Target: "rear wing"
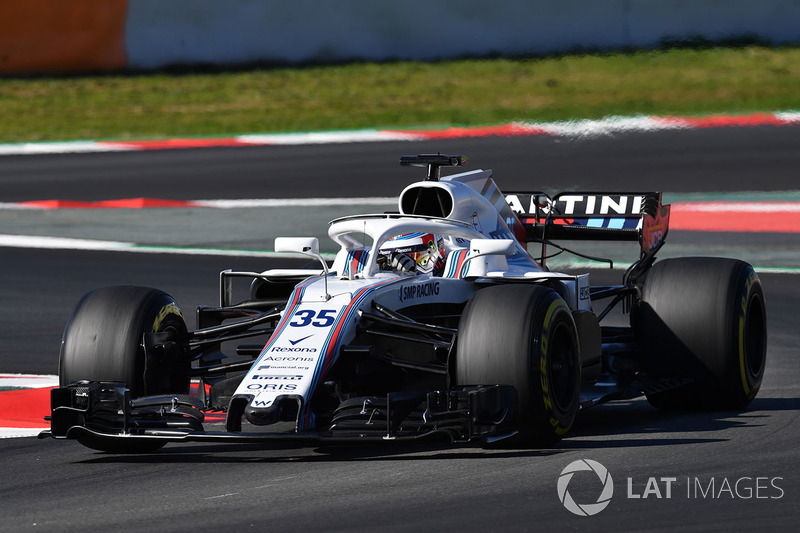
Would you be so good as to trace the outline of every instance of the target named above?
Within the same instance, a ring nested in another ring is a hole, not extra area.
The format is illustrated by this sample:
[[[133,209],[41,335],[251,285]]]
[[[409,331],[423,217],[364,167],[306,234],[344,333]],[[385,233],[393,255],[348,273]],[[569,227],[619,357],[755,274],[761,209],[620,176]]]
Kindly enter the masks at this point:
[[[540,242],[560,240],[593,240],[638,241],[644,255],[654,254],[664,243],[668,230],[670,206],[661,204],[661,192],[641,193],[587,193],[579,192],[561,193],[551,198],[545,194],[533,192],[506,192],[505,200],[525,227],[528,242]]]

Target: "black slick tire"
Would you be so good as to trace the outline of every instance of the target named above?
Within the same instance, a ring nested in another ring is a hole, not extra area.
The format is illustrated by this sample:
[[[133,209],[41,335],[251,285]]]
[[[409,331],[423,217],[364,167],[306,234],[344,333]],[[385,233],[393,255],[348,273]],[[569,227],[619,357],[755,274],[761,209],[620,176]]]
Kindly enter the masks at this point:
[[[61,386],[66,386],[69,382],[83,380],[124,382],[130,390],[132,398],[148,395],[175,393],[189,394],[188,362],[172,361],[149,362],[156,368],[147,368],[142,337],[146,333],[172,331],[178,338],[187,334],[186,325],[180,309],[174,299],[164,292],[151,288],[122,286],[96,289],[89,292],[80,300],[68,321],[62,339],[59,364],[59,380]]]
[[[59,382],[62,387],[79,380],[119,382],[125,383],[133,398],[149,395],[166,394],[189,394],[189,360],[172,360],[163,356],[161,360],[146,361],[143,339],[145,333],[170,332],[178,339],[187,335],[187,328],[179,307],[171,296],[156,289],[122,286],[91,290],[80,300],[68,321],[62,339],[59,363]],[[121,439],[108,439],[78,438],[79,442],[90,448],[117,453],[143,453],[157,450],[164,445],[163,441],[133,441],[128,443]]]
[[[647,275],[643,288],[642,297],[632,317],[632,323],[640,343],[643,369],[655,377],[691,378],[694,382],[686,386],[649,395],[648,399],[655,407],[671,409],[712,409],[737,410],[745,408],[756,395],[761,385],[766,362],[767,342],[766,309],[761,282],[751,266],[739,260],[720,258],[691,257],[662,260],[655,264]]]
[[[519,433],[511,443],[518,446],[549,447],[561,439],[571,427],[579,409],[580,373],[580,346],[573,317],[566,303],[554,290],[538,285],[502,285],[479,290],[468,303],[462,316],[459,327],[458,348],[455,360],[454,378],[456,385],[513,385],[517,390],[516,420]]]

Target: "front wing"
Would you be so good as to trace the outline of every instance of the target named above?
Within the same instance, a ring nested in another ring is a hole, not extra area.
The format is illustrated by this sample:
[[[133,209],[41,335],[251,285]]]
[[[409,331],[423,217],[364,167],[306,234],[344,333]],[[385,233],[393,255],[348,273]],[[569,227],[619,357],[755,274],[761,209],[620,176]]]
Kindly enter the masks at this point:
[[[205,426],[220,427],[222,421],[208,423],[202,402],[195,397],[184,395],[155,396],[132,399],[124,384],[111,382],[81,382],[51,390],[51,429],[41,432],[40,438],[74,439],[93,449],[119,448],[121,442],[136,446],[154,442],[281,443],[288,445],[332,443],[432,441],[463,442],[478,440],[488,444],[516,435],[517,392],[513,387],[505,385],[455,387],[448,391],[407,391],[390,393],[383,397],[367,397],[353,398],[339,404],[327,429],[317,431],[298,431],[299,422],[269,426],[273,431],[261,431],[262,426],[250,426],[240,431],[241,425],[229,419],[224,430],[207,430]],[[632,380],[596,383],[582,389],[581,409],[614,400],[630,399],[687,385],[692,379],[656,379],[640,375]]]
[[[515,416],[516,392],[513,387],[496,385],[454,388],[448,391],[408,391],[389,393],[384,398],[374,397],[353,398],[342,403],[336,410],[328,427],[319,431],[297,431],[299,420],[292,429],[277,425],[285,431],[262,432],[263,426],[249,426],[243,431],[219,430],[211,432],[204,427],[205,415],[199,399],[186,395],[167,395],[131,399],[129,391],[123,383],[103,382],[82,382],[51,390],[51,429],[41,433],[39,438],[75,439],[91,448],[104,449],[104,445],[124,441],[133,445],[156,441],[171,442],[202,442],[261,443],[282,442],[295,444],[432,440],[463,442],[479,439],[490,441],[515,435]]]

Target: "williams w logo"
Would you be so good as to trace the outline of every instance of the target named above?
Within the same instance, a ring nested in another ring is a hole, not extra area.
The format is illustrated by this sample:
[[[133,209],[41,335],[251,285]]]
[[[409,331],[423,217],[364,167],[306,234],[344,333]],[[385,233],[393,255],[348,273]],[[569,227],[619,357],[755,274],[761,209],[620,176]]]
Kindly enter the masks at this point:
[[[558,479],[557,488],[559,499],[566,509],[575,514],[581,516],[591,516],[597,514],[607,507],[613,495],[613,481],[611,475],[603,465],[595,461],[587,459],[582,459],[573,462],[565,467]],[[581,471],[592,471],[598,476],[602,485],[602,490],[594,503],[586,503],[580,504],[575,501],[569,492],[568,487],[575,473]]]

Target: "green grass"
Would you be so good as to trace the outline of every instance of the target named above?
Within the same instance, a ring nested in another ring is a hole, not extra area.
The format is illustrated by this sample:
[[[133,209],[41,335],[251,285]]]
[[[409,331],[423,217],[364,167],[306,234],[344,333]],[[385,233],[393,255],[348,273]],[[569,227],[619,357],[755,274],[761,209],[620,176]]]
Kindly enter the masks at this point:
[[[690,115],[800,109],[800,49],[753,46],[730,48],[682,49],[603,55],[577,55],[537,59],[488,59],[433,62],[360,63],[330,66],[279,67],[216,73],[173,73],[0,79],[0,142],[77,139],[176,136],[456,124],[491,124],[515,120],[548,121],[635,114]]]

